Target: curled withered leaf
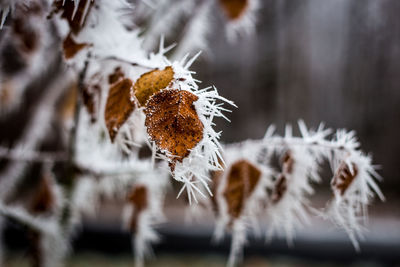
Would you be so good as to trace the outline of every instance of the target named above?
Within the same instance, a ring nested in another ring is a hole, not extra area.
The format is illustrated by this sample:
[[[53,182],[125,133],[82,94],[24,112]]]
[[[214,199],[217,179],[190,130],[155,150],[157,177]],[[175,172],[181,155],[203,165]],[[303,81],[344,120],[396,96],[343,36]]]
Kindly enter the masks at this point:
[[[134,110],[135,105],[130,96],[132,88],[132,81],[126,78],[114,84],[110,88],[106,104],[105,111],[105,118],[106,126],[108,130],[112,142],[113,142],[120,128],[125,122]]]
[[[275,183],[274,187],[272,192],[271,199],[274,204],[278,203],[280,201],[287,190],[287,181],[286,177],[282,174],[280,174],[280,175]]]
[[[242,16],[246,9],[248,5],[248,0],[219,0],[220,4],[227,17],[232,20],[234,20],[238,19]]]
[[[128,200],[129,202],[133,207],[133,211],[129,226],[131,231],[135,232],[137,229],[137,224],[140,213],[144,211],[148,206],[148,194],[147,189],[145,186],[141,185],[140,186],[136,186],[128,196]]]
[[[45,175],[44,175],[41,180],[37,190],[31,203],[31,211],[36,214],[42,214],[51,212],[54,207],[55,203],[55,196],[53,192],[51,182],[49,177]]]
[[[145,106],[147,101],[152,95],[161,90],[167,87],[173,80],[174,72],[171,66],[169,66],[162,70],[153,70],[142,75],[140,77],[136,82],[134,86],[134,92],[137,99],[140,105],[141,106]]]
[[[121,67],[116,67],[113,73],[111,73],[108,77],[108,81],[110,85],[124,78],[124,73],[122,71]]]
[[[356,177],[358,173],[358,169],[356,165],[352,162],[352,169],[350,169],[348,165],[344,162],[342,162],[336,171],[332,180],[331,185],[331,186],[334,191],[338,191],[341,195],[343,195],[349,187],[350,185]]]
[[[55,0],[53,4],[54,8],[53,14],[54,13],[62,12],[61,17],[62,18],[67,20],[69,25],[72,32],[76,34],[80,32],[84,25],[86,21],[87,15],[89,14],[90,10],[94,4],[95,0],[81,0],[77,1],[69,0]]]
[[[64,57],[67,59],[69,59],[75,56],[79,51],[88,46],[88,44],[86,43],[77,43],[70,34],[64,39],[63,43],[63,47]]]
[[[171,167],[173,170],[175,161],[181,161],[190,154],[190,150],[194,148],[203,138],[203,125],[198,116],[193,103],[198,100],[198,97],[192,93],[184,90],[170,89],[160,91],[152,96],[147,103],[145,111],[146,117],[145,124],[149,135],[152,141],[154,141],[159,148],[168,152],[172,157],[172,163]]]
[[[250,197],[259,181],[261,176],[261,171],[255,166],[251,163],[245,160],[241,160],[231,165],[227,177],[227,182],[226,187],[223,193],[225,199],[228,206],[228,212],[232,219],[238,218],[242,213],[246,200]]]

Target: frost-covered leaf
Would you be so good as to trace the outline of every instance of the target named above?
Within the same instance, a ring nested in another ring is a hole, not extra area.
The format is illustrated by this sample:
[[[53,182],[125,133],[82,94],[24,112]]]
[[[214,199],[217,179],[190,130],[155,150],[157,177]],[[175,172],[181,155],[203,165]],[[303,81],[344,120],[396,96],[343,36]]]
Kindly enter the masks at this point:
[[[245,160],[240,160],[232,165],[228,173],[227,180],[227,184],[223,194],[224,197],[228,206],[228,212],[232,219],[239,218],[242,213],[246,200],[250,197],[259,181],[261,175],[261,171],[255,166],[249,162]]]
[[[134,86],[134,92],[137,99],[140,105],[141,106],[145,106],[147,101],[152,95],[165,88],[173,81],[174,72],[171,66],[169,66],[162,70],[153,70],[142,75],[136,82]]]
[[[248,1],[250,0],[219,0],[220,4],[227,17],[233,20],[240,18],[245,11],[248,5]]]
[[[86,43],[77,43],[70,34],[64,39],[63,43],[63,47],[64,57],[67,59],[73,58],[79,51],[88,46],[88,44]]]
[[[198,97],[192,93],[184,90],[171,89],[160,91],[152,96],[147,103],[145,111],[146,117],[145,124],[150,137],[160,149],[166,151],[171,157],[172,169],[175,161],[181,161],[190,154],[190,150],[194,148],[203,138],[203,125],[199,118],[193,103],[198,100]]]
[[[113,142],[120,128],[132,113],[135,107],[134,103],[131,99],[132,81],[126,78],[114,84],[110,88],[106,104],[105,111],[105,120],[108,131],[112,142]]]
[[[342,196],[344,194],[350,185],[356,177],[358,173],[358,169],[356,165],[352,162],[352,169],[350,169],[349,165],[344,162],[342,162],[336,171],[331,183],[332,188],[334,191],[338,191]]]
[[[133,209],[133,213],[131,217],[130,225],[129,226],[131,231],[134,232],[137,230],[138,218],[141,212],[145,210],[148,206],[148,194],[147,189],[145,186],[141,185],[140,186],[136,186],[128,196],[128,200],[131,205],[132,203]]]

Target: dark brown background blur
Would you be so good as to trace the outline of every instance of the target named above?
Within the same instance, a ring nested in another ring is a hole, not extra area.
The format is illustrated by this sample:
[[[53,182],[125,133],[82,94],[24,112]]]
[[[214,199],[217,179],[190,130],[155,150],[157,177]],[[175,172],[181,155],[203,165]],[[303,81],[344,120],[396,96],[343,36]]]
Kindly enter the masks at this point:
[[[211,47],[205,56],[206,60],[194,67],[200,80],[207,81],[201,86],[215,84],[222,95],[234,101],[238,106],[230,116],[232,123],[219,122],[218,126],[223,130],[223,140],[229,142],[262,137],[268,125],[272,123],[276,124],[281,133],[286,122],[295,124],[299,118],[304,119],[308,126],[317,126],[322,120],[329,127],[355,129],[362,145],[362,150],[373,153],[375,163],[383,166],[380,172],[385,180],[382,186],[386,193],[399,195],[400,145],[400,0],[336,0],[332,1],[310,0],[263,0],[255,38],[244,38],[232,46],[226,42],[223,32],[215,29],[210,37]]]

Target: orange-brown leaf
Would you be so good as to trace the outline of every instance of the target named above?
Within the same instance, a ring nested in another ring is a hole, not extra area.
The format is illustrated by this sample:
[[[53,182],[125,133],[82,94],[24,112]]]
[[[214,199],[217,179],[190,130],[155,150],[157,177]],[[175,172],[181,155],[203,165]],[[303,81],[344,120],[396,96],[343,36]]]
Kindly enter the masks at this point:
[[[227,178],[227,184],[223,194],[224,197],[228,206],[228,212],[232,219],[238,218],[242,213],[244,205],[246,200],[250,197],[258,183],[261,176],[261,171],[255,166],[249,162],[245,160],[241,160],[231,165],[229,170]]]
[[[247,8],[248,4],[248,0],[220,0],[220,4],[226,15],[229,19],[234,20],[240,18],[243,14]]]
[[[70,34],[65,38],[65,39],[63,42],[63,47],[64,57],[67,59],[69,59],[75,56],[77,53],[88,45],[87,43],[77,43]]]
[[[353,163],[352,164],[352,173],[348,165],[344,162],[342,162],[336,171],[331,183],[332,189],[335,190],[339,191],[341,195],[343,195],[351,184],[358,174],[358,170],[357,166]]]
[[[150,137],[160,149],[167,151],[174,156],[172,159],[174,163],[178,161],[182,162],[182,160],[190,154],[190,150],[196,146],[201,140],[203,136],[203,125],[198,116],[193,103],[198,100],[198,97],[192,93],[188,91],[173,89],[159,91],[152,96],[147,103],[145,111],[146,117],[145,124]],[[173,168],[174,164],[170,167]]]
[[[126,78],[112,85],[110,88],[106,104],[105,113],[105,120],[108,131],[112,142],[113,142],[120,128],[125,122],[134,110],[135,106],[134,102],[130,98],[132,87],[132,81]]]
[[[134,210],[131,219],[130,223],[130,227],[131,231],[136,231],[137,227],[137,223],[140,213],[144,211],[148,206],[148,196],[147,189],[146,187],[141,185],[142,186],[136,186],[128,196],[128,200],[133,206]]]
[[[140,105],[141,106],[145,106],[149,98],[155,93],[165,88],[172,82],[174,74],[173,68],[169,66],[162,70],[153,70],[142,75],[140,77],[136,82],[134,86],[134,92],[137,99]]]

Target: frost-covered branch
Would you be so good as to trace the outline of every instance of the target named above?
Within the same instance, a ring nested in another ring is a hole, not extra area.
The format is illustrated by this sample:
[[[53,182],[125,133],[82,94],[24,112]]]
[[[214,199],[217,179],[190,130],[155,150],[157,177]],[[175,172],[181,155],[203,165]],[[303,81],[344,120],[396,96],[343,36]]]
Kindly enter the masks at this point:
[[[356,249],[359,249],[358,239],[362,236],[368,206],[376,194],[382,200],[385,200],[374,179],[381,179],[371,162],[371,157],[366,155],[358,149],[360,145],[355,136],[355,131],[337,130],[332,139],[328,138],[333,131],[325,128],[322,124],[316,130],[308,129],[303,122],[299,121],[300,137],[293,136],[291,126],[287,126],[284,136],[275,135],[273,126],[268,129],[263,139],[257,140],[250,140],[239,143],[224,146],[225,172],[214,175],[215,199],[218,209],[215,236],[218,240],[233,221],[232,235],[237,244],[245,244],[236,242],[243,239],[235,229],[239,223],[241,229],[250,223],[255,217],[266,217],[269,228],[265,236],[269,239],[275,231],[284,231],[290,245],[295,235],[296,228],[309,222],[310,210],[322,217],[330,220],[336,225],[346,231]],[[308,200],[308,196],[314,193],[313,184],[322,181],[319,175],[320,167],[324,159],[330,163],[332,170],[331,188],[333,192],[333,199],[328,202],[325,209],[316,211]],[[271,161],[274,155],[278,155],[281,159],[281,165],[279,170],[273,170]],[[236,255],[241,253],[241,248],[232,244],[230,263],[234,262]]]
[[[54,116],[55,104],[69,84],[71,83],[72,78],[67,70],[66,73],[58,73],[46,87],[44,94],[35,107],[32,113],[33,114],[26,126],[22,135],[13,149],[17,151],[35,151],[45,137],[51,120]],[[15,186],[18,182],[30,162],[25,161],[12,161],[0,175],[0,198],[4,199],[13,192]]]

